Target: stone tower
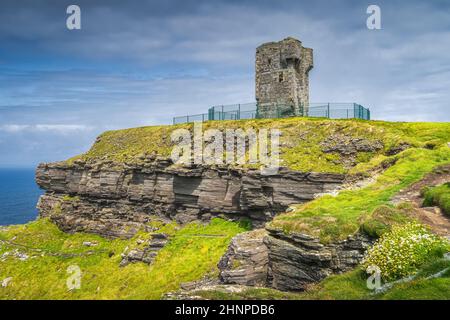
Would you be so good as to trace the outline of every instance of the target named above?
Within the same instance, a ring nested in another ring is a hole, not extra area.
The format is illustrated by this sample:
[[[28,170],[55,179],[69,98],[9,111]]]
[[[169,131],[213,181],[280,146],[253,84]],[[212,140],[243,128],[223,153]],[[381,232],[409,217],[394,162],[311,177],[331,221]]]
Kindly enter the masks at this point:
[[[309,104],[309,84],[308,73],[313,67],[313,50],[309,48],[305,48],[299,40],[290,37],[278,42],[271,42],[263,44],[256,49],[256,99],[258,107],[258,114],[262,117],[283,117],[297,115],[305,115]]]

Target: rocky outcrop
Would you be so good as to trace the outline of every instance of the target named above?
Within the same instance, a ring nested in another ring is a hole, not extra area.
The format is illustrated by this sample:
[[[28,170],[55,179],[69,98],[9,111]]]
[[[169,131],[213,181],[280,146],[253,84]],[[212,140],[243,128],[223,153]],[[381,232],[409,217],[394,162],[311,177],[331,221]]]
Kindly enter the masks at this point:
[[[169,240],[167,234],[161,233],[154,233],[148,241],[141,240],[138,244],[142,246],[139,248],[134,248],[128,251],[127,249],[122,255],[122,260],[120,264],[121,267],[125,266],[131,263],[141,262],[151,264],[157,255],[158,251],[162,249],[166,245]]]
[[[169,159],[157,158],[149,158],[138,164],[119,164],[107,161],[92,163],[76,161],[71,164],[63,163],[42,164],[37,167],[36,180],[39,186],[47,191],[40,199],[38,206],[41,217],[50,217],[62,230],[70,232],[80,231],[91,232],[110,237],[130,237],[140,228],[145,227],[151,217],[174,220],[180,223],[185,223],[196,220],[208,221],[212,216],[219,216],[231,219],[250,218],[256,226],[262,225],[277,213],[285,210],[290,204],[307,202],[318,194],[334,190],[344,182],[344,175],[336,174],[304,173],[282,169],[275,175],[269,176],[261,175],[259,170],[236,169],[224,167],[208,167],[200,166],[185,168],[175,167]]]
[[[215,283],[205,285],[187,289],[181,288],[181,290],[164,294],[162,298],[164,300],[209,300],[213,297],[217,296],[226,297],[228,296],[236,298],[245,299],[246,297],[246,293],[248,290],[255,289],[255,287],[252,287],[240,285],[222,285]]]
[[[286,234],[279,230],[270,228],[266,228],[270,234],[264,238],[264,242],[267,246],[269,259],[269,286],[282,291],[295,291],[304,290],[310,284],[319,282],[329,275],[347,271],[357,266],[361,261],[366,250],[373,243],[370,239],[363,235],[359,234],[354,235],[343,241],[325,245],[320,243],[319,239],[303,234],[296,233]]]
[[[235,284],[253,286],[264,286],[267,284],[268,256],[268,250],[263,240],[267,233],[264,229],[258,229],[253,231],[242,233],[233,238],[226,253],[221,259],[218,265],[220,272],[220,279],[223,284]]]
[[[350,168],[354,166],[358,163],[358,153],[363,152],[376,152],[380,150],[384,147],[382,142],[378,140],[371,140],[359,137],[353,137],[349,135],[339,134],[333,134],[325,139],[320,145],[323,152],[326,153],[336,153],[340,155],[340,159],[335,161],[343,164],[345,168]]]
[[[324,245],[316,238],[305,234],[295,233],[286,234],[280,230],[268,226],[264,229],[259,229],[237,235],[232,240],[226,252],[222,257],[218,265],[220,271],[218,280],[221,285],[231,285],[261,287],[270,287],[282,291],[303,291],[310,285],[319,282],[330,275],[344,272],[353,269],[361,262],[366,251],[374,242],[366,236],[359,233],[349,237],[346,240]],[[199,282],[182,288],[187,291],[200,290],[218,285],[216,282]]]

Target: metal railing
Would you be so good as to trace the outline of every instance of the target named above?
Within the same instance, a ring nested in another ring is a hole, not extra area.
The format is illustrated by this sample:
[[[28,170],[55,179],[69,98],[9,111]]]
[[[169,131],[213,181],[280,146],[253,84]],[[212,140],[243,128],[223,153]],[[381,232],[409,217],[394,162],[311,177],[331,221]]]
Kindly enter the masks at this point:
[[[370,120],[370,110],[356,103],[310,103],[308,106],[300,107],[300,114],[292,112],[285,111],[290,109],[290,107],[278,105],[271,108],[271,112],[258,113],[258,108],[256,103],[248,103],[246,104],[224,105],[211,107],[207,113],[182,116],[173,118],[173,124],[188,123],[198,121],[223,120],[259,119],[268,118],[282,118],[299,116],[310,117],[321,117],[333,119],[359,119]]]

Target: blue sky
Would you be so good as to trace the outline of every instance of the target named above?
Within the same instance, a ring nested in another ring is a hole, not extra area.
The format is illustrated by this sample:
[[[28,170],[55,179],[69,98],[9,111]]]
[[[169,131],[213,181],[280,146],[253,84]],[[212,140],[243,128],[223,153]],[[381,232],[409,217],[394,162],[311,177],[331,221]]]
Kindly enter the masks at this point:
[[[304,45],[314,49],[315,68],[310,72],[311,102],[326,102],[355,101],[371,108],[373,118],[396,121],[450,121],[450,1],[444,1],[279,1],[141,1],[83,1],[79,0],[19,1],[2,0],[0,4],[0,166],[33,166],[40,162],[61,160],[87,150],[99,133],[110,129],[166,123],[170,123],[173,116],[205,112],[210,105],[254,102],[254,62],[255,48],[262,43],[291,36],[301,39]],[[82,30],[70,31],[66,28],[66,7],[71,4],[80,5],[82,15]],[[366,24],[368,4],[380,5],[382,17],[382,30],[367,30]]]

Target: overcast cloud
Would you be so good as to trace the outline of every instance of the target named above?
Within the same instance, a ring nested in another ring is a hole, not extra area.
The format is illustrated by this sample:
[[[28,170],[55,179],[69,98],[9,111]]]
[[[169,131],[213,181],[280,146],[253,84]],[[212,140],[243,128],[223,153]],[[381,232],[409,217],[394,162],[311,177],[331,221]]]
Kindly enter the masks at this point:
[[[314,48],[315,67],[310,74],[311,102],[358,102],[370,108],[374,119],[401,121],[449,121],[450,73],[450,3],[446,1],[297,1],[111,1],[15,1],[3,0],[0,4],[0,166],[30,166],[42,161],[61,160],[86,150],[98,134],[105,130],[127,127],[170,123],[173,116],[206,112],[211,105],[253,102],[254,98],[254,49],[263,42],[278,40],[291,36],[299,38],[305,46]],[[79,4],[82,12],[82,30],[70,31],[65,28],[66,9],[69,4]],[[366,9],[369,4],[378,4],[382,11],[382,30],[371,31],[366,28]]]

